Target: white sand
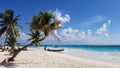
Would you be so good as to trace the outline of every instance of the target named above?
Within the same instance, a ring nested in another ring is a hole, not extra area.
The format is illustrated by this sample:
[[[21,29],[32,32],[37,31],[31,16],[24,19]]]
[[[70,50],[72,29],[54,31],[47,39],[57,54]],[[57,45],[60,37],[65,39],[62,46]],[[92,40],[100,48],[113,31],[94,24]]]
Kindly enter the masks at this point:
[[[99,61],[110,63],[120,64],[120,52],[116,51],[118,52],[114,52],[110,51],[112,52],[100,51],[89,51],[91,50],[87,51],[89,50],[76,49],[72,49],[66,48],[64,52],[61,52],[67,54],[68,54],[79,57],[90,59],[94,60]]]
[[[14,62],[7,64],[0,64],[0,68],[120,68],[120,65],[108,63],[101,62],[99,61],[95,61],[87,59],[85,59],[78,57],[73,56],[65,54],[58,53],[54,52],[50,52],[36,49],[31,49],[27,51],[23,51],[16,57]],[[0,61],[1,61],[5,58],[9,57],[8,52],[0,52]]]

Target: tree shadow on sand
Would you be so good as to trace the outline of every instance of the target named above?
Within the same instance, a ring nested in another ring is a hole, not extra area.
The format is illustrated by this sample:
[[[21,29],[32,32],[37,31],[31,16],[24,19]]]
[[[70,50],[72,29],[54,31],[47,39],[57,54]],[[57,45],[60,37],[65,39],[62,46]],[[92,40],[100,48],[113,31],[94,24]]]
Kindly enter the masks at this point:
[[[1,61],[0,66],[0,68],[2,67],[9,68],[16,68],[17,65],[13,63],[2,63]]]
[[[24,65],[35,64],[39,64],[37,63],[28,63],[30,62],[26,63],[28,62],[24,63],[3,63],[1,61],[0,65],[0,68],[2,67],[7,68],[15,68],[20,65]]]

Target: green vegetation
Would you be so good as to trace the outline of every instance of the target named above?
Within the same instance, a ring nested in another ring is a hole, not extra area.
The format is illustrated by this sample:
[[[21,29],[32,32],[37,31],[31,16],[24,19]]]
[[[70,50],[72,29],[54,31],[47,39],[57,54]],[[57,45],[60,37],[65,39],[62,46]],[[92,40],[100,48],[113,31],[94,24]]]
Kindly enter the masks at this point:
[[[23,50],[30,46],[36,45],[40,45],[41,41],[42,41],[50,34],[51,34],[57,38],[59,41],[59,38],[54,34],[54,30],[58,29],[59,27],[60,21],[56,20],[55,19],[53,14],[51,13],[53,12],[45,11],[47,12],[38,11],[40,12],[36,15],[32,14],[32,16],[31,14],[32,18],[31,22],[28,23],[30,32],[28,35],[32,38],[28,39],[28,40],[32,42],[30,43],[29,44],[22,47],[23,48],[15,49],[16,42],[17,44],[16,37],[17,39],[20,35],[18,28],[21,27],[19,28],[23,28],[18,24],[17,20],[18,22],[19,18],[20,15],[19,15],[15,17],[14,16],[14,11],[10,9],[8,11],[7,9],[4,13],[0,13],[0,36],[5,33],[6,38],[5,41],[4,45],[9,45],[12,49],[14,51],[12,57],[10,57],[11,60],[9,61],[11,61]],[[51,23],[51,18],[54,21],[52,22]]]
[[[18,22],[20,14],[19,16],[18,14],[15,18],[14,13],[14,11],[10,9],[6,10],[2,13],[0,13],[0,36],[5,33],[6,39],[5,37],[4,48],[5,50],[5,45],[9,45],[12,49],[15,49],[15,47],[14,47],[16,42],[16,38],[20,36],[20,34],[18,28],[23,28],[18,24],[17,20]]]

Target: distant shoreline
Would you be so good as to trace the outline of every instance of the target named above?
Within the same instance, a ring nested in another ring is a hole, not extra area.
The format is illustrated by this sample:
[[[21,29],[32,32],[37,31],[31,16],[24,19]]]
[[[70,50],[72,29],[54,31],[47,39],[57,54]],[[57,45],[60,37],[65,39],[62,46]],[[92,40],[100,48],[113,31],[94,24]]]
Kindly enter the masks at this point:
[[[120,45],[110,45],[112,44],[108,45],[89,45],[87,44],[83,45],[71,44],[63,45],[65,44],[51,44],[47,45],[49,44],[44,44],[39,46],[46,46],[57,45],[66,46],[70,45],[71,47],[71,45],[78,46],[120,46]],[[21,45],[19,46],[23,46],[25,45]]]

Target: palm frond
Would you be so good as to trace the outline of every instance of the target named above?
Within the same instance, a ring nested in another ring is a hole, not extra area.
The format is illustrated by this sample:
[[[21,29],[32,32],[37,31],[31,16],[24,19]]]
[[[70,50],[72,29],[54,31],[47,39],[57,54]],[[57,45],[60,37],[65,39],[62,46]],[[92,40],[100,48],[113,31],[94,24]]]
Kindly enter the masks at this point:
[[[20,37],[20,33],[18,29],[15,27],[14,28],[14,32],[16,37]]]
[[[53,30],[50,32],[51,35],[59,41],[60,41],[60,38],[55,34]]]
[[[26,40],[29,41],[33,40],[33,38],[29,38],[29,39]]]
[[[16,26],[22,29],[24,29],[23,26],[22,26],[18,24]]]
[[[22,15],[18,15],[14,18],[14,22],[17,22],[15,21],[19,20],[19,17]]]
[[[3,23],[0,23],[0,26],[5,26],[7,24]]]
[[[50,24],[51,29],[56,29],[60,28],[59,23],[60,25],[60,21],[56,20],[54,22]]]

